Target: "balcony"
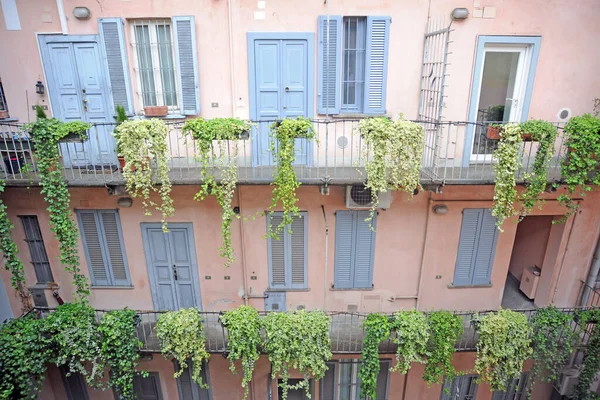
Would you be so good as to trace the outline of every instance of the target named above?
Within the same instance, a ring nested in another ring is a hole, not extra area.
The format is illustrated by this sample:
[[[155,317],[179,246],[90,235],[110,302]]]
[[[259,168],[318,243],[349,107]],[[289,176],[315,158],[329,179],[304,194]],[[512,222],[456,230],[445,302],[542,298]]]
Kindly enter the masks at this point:
[[[491,155],[498,142],[486,138],[487,124],[463,122],[421,122],[425,132],[421,179],[422,184],[489,184],[494,182],[493,160]],[[316,140],[298,144],[296,171],[299,181],[305,184],[349,184],[362,182],[367,178],[364,174],[364,166],[371,153],[364,150],[364,143],[357,129],[359,119],[337,119],[332,120],[315,120]],[[70,186],[92,186],[121,185],[125,183],[117,161],[112,134],[116,124],[95,124],[89,131],[89,138],[86,142],[60,144],[65,178]],[[276,168],[273,155],[269,150],[269,127],[272,121],[261,121],[255,123],[249,138],[226,143],[225,150],[228,162],[234,162],[238,168],[238,183],[243,184],[269,184]],[[0,174],[9,186],[29,186],[39,181],[35,152],[28,133],[18,124],[0,123],[0,155],[2,159]],[[183,122],[168,122],[170,158],[170,177],[173,184],[200,184],[200,164],[196,154],[196,142],[182,133]],[[521,147],[521,158],[522,166],[517,173],[517,182],[523,182],[527,172],[531,172],[538,144],[534,142],[524,142]],[[548,167],[548,180],[552,181],[560,179],[560,163],[566,152],[561,128],[555,142],[555,153]],[[212,159],[211,164],[218,180],[222,161]]]

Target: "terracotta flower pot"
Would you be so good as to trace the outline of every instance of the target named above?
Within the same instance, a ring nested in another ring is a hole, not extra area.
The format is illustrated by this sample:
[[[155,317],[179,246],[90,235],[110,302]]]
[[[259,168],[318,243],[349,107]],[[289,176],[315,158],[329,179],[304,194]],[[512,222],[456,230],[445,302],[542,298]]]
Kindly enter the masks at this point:
[[[490,140],[499,140],[500,138],[501,127],[493,126],[489,125],[487,128],[487,138]]]
[[[125,169],[126,162],[124,157],[122,156],[117,156],[120,167],[120,171],[123,172],[124,167]],[[146,157],[147,162],[143,165],[143,169],[147,169],[149,167],[150,161],[150,157]],[[135,172],[138,169],[134,166],[132,166],[130,167],[131,171]]]
[[[523,141],[525,142],[529,142],[533,141],[533,135],[530,133],[523,133],[521,136]]]
[[[9,114],[7,110],[0,110],[0,119],[7,118],[9,118]]]
[[[146,106],[148,107],[144,107],[144,113],[146,117],[163,117],[167,115],[168,113],[168,107],[166,106]]]

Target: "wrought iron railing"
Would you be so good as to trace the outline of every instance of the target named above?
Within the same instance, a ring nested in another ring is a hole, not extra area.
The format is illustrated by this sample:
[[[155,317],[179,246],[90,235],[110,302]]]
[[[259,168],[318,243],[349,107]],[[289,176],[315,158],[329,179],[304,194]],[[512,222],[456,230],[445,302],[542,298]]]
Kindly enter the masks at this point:
[[[450,122],[432,122],[421,122],[425,132],[424,151],[422,157],[422,184],[493,183],[494,179],[492,153],[498,141],[488,139],[486,135],[488,123]],[[364,166],[372,153],[364,148],[364,142],[357,130],[359,119],[336,119],[332,120],[315,120],[316,139],[308,141],[299,138],[295,169],[300,182],[307,184],[350,184],[365,181]],[[93,125],[88,132],[88,141],[60,144],[65,178],[71,186],[119,185],[124,183],[118,160],[112,134],[116,124],[107,123]],[[271,138],[269,128],[273,121],[256,121],[248,138],[225,142],[225,157],[211,157],[209,164],[214,170],[217,179],[224,164],[233,163],[238,167],[238,181],[242,184],[261,184],[270,183],[276,168],[273,154],[269,150]],[[30,137],[20,124],[0,123],[0,155],[2,159],[0,175],[11,185],[31,185],[39,180],[35,149]],[[183,122],[167,122],[168,132],[168,145],[171,157],[169,164],[172,183],[199,184],[201,163],[197,155],[197,142],[182,134]],[[520,158],[522,166],[517,172],[517,181],[522,182],[531,170],[538,146],[537,142],[526,142],[521,145]],[[560,129],[555,144],[555,154],[548,167],[548,177],[551,182],[560,178],[560,162],[565,155],[564,136]],[[220,156],[218,148],[215,153]]]

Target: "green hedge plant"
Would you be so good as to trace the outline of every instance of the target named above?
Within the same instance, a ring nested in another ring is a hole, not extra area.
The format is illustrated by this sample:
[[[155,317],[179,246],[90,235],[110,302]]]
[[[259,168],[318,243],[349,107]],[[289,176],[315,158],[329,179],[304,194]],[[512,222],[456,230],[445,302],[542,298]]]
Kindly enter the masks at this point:
[[[388,339],[390,335],[391,328],[388,316],[380,313],[372,313],[367,316],[362,325],[366,332],[363,342],[362,357],[362,361],[359,368],[358,375],[361,381],[361,397],[367,397],[376,400],[377,384],[377,377],[380,371],[379,346],[382,341]]]
[[[444,378],[451,380],[458,375],[452,363],[452,358],[455,351],[455,344],[458,339],[463,333],[463,318],[446,311],[433,311],[428,316],[429,334],[430,332],[429,340],[427,345],[428,351],[428,355],[423,376],[423,378],[428,385],[435,384],[441,384]]]
[[[496,162],[494,164],[494,169],[496,176],[494,202],[491,212],[496,219],[497,226],[502,232],[502,226],[505,220],[516,214],[515,203],[517,199],[516,178],[516,173],[521,164],[519,157],[519,152],[522,141],[522,129],[519,123],[509,123],[504,126],[500,133],[501,137],[497,148],[494,152],[493,157]]]
[[[427,355],[427,346],[430,336],[428,321],[426,316],[421,312],[413,309],[409,311],[399,311],[395,313],[392,319],[390,328],[396,333],[390,337],[397,346],[396,358],[397,362],[396,366],[392,368],[392,371],[397,371],[403,374],[407,373],[412,363],[424,363]]]
[[[591,331],[582,364],[580,368],[580,373],[573,398],[579,400],[594,400],[599,397],[590,391],[590,387],[596,376],[600,370],[600,329],[598,324],[600,321],[600,309],[583,310],[579,315],[579,325],[584,329],[590,329]],[[590,327],[587,326],[589,322]]]

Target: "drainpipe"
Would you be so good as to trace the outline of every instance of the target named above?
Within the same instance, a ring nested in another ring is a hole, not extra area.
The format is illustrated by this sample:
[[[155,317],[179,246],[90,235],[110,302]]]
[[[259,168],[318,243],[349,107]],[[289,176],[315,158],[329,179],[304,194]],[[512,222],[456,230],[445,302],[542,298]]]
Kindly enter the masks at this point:
[[[248,305],[249,297],[248,293],[249,289],[248,290],[247,274],[245,254],[245,245],[243,223],[243,218],[240,218],[239,223],[240,228],[241,254],[241,258],[243,281],[243,290],[244,292],[243,297],[244,301],[244,305]],[[241,185],[238,185],[237,189],[238,199],[238,204],[240,209],[240,213],[242,213],[244,209],[242,206]]]
[[[600,235],[599,235],[596,246],[593,256],[588,276],[586,280],[581,299],[580,306],[584,306],[588,302],[591,291],[595,284],[596,279],[600,270]]]
[[[416,309],[419,310],[424,271],[425,265],[425,253],[427,246],[428,233],[429,223],[432,205],[433,204],[432,193],[430,192],[429,200],[427,203],[427,208],[425,230],[424,234],[423,245],[421,255],[421,265],[419,273],[419,280],[417,292],[416,297]]]
[[[69,33],[68,29],[68,25],[64,7],[63,0],[56,0],[56,3],[60,22],[62,34],[64,35],[68,35]]]
[[[235,119],[236,115],[236,105],[237,97],[235,88],[234,65],[233,32],[232,17],[231,0],[228,0],[228,23],[229,27],[228,31],[229,37],[229,48],[230,70],[230,74],[232,102],[232,115]]]
[[[328,280],[328,238],[329,228],[324,206],[322,204],[322,210],[325,223],[325,263],[324,274],[325,272],[324,278],[323,307],[323,311],[327,311],[327,301],[326,301],[328,286],[327,284]]]

